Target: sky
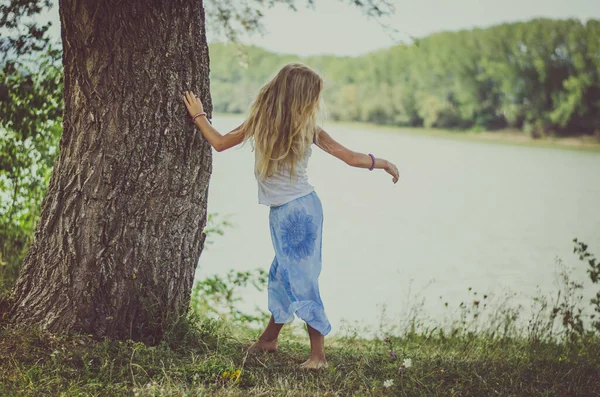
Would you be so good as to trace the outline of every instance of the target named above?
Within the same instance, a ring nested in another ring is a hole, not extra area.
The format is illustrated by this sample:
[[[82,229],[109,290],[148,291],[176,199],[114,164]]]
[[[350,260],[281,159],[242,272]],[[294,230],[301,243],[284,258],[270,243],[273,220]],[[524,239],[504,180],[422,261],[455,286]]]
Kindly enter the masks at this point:
[[[265,34],[242,38],[242,42],[259,46],[274,52],[295,54],[304,56],[322,54],[349,55],[355,56],[400,43],[409,43],[411,37],[422,37],[435,32],[485,27],[505,22],[522,21],[538,17],[557,18],[600,19],[600,0],[392,0],[396,9],[394,15],[379,21],[367,18],[360,10],[343,0],[315,0],[315,9],[303,7],[305,0],[296,0],[299,6],[297,13],[280,4],[264,11]],[[41,20],[51,20],[55,22],[51,32],[55,37],[60,38],[58,11],[56,4],[50,12],[42,16]],[[209,41],[220,40],[208,31],[207,34]],[[386,24],[394,28],[386,30],[381,24]]]

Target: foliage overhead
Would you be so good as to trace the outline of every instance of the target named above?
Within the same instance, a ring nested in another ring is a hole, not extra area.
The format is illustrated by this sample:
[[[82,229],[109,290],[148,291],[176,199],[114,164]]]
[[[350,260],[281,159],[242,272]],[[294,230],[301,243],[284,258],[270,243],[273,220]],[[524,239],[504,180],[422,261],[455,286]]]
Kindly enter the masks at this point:
[[[45,49],[49,42],[49,38],[46,34],[52,22],[41,25],[35,21],[33,17],[48,9],[52,6],[52,0],[10,0],[0,2],[0,31],[6,32],[0,38],[0,62],[4,63],[8,57],[13,58],[18,58],[25,55],[41,51]]]
[[[309,8],[316,8],[315,0],[243,0],[217,0],[213,1],[205,1],[204,6],[206,11],[208,27],[217,36],[221,36],[232,42],[237,42],[242,34],[264,33],[264,28],[262,21],[264,9],[270,9],[277,5],[284,5],[295,12],[302,3]],[[369,18],[373,18],[381,23],[381,17],[393,14],[395,10],[392,1],[388,0],[338,0],[342,3],[346,3],[357,7]],[[384,26],[388,31],[390,27]]]

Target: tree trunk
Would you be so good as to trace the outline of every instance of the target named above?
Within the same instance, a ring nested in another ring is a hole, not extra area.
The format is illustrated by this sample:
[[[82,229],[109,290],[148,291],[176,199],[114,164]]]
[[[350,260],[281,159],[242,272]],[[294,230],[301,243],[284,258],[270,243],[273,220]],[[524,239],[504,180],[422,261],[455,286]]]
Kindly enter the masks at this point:
[[[62,26],[65,114],[60,150],[42,206],[41,217],[35,236],[12,294],[10,317],[18,325],[37,325],[54,332],[73,331],[89,333],[99,337],[128,338],[154,343],[160,340],[167,325],[187,311],[196,266],[204,244],[208,184],[211,171],[211,149],[189,120],[182,98],[184,89],[199,92],[208,112],[212,109],[209,91],[209,60],[204,25],[204,11],[201,0],[131,0],[123,1],[61,0],[59,6]]]

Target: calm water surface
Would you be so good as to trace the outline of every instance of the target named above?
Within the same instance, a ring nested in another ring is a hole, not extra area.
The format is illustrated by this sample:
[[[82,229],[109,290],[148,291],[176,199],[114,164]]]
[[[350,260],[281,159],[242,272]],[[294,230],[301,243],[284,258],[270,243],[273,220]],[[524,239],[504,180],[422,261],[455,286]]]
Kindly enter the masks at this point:
[[[411,307],[424,299],[422,314],[437,320],[455,315],[459,302],[473,299],[469,288],[498,297],[508,292],[518,294],[510,301],[523,304],[525,314],[538,287],[546,293],[555,290],[555,258],[559,257],[574,268],[574,278],[586,281],[585,266],[572,255],[572,238],[577,237],[588,243],[596,254],[600,256],[600,153],[519,146],[429,137],[381,129],[331,124],[324,128],[340,142],[354,150],[373,153],[396,163],[401,175],[398,185],[393,185],[389,176],[382,170],[373,171],[351,168],[315,147],[309,166],[309,177],[324,206],[323,269],[320,279],[321,294],[335,333],[346,322],[378,327],[385,306],[385,322],[400,324]],[[250,145],[215,154],[208,206],[209,212],[229,217],[236,227],[227,229],[224,236],[213,237],[214,241],[201,256],[197,278],[212,274],[226,274],[230,269],[248,270],[260,267],[268,271],[273,257],[268,221],[268,208],[257,203],[257,188],[253,173],[253,155]],[[266,292],[245,291],[244,307],[266,307]],[[237,126],[241,120],[229,116],[214,119],[214,125],[224,133]],[[593,295],[589,287],[585,297]]]

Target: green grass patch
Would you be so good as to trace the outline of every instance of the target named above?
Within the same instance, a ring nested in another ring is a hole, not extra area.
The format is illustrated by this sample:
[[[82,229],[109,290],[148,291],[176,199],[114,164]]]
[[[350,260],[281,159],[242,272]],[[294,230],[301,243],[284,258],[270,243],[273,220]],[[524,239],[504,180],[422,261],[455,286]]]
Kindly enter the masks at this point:
[[[309,356],[308,338],[288,330],[282,334],[279,352],[247,356],[246,349],[257,335],[256,331],[222,321],[190,316],[157,346],[148,346],[140,342],[109,340],[96,340],[86,335],[56,335],[32,329],[13,329],[6,324],[0,330],[0,396],[11,396],[308,396],[479,396],[490,395],[513,396],[597,396],[600,389],[600,338],[593,336],[581,338],[576,343],[542,342],[521,338],[496,337],[457,332],[409,333],[401,337],[391,337],[387,339],[365,339],[355,336],[327,338],[327,352],[330,369],[318,371],[300,370],[299,365]],[[405,359],[411,359],[412,365],[407,368]]]
[[[265,314],[243,314],[235,305],[240,299],[240,288],[251,286],[262,290],[266,283],[264,271],[230,272],[224,279],[214,276],[198,282],[192,292],[189,314],[168,328],[160,344],[153,346],[129,340],[96,339],[87,334],[58,335],[32,328],[15,328],[0,315],[0,396],[493,396],[598,396],[600,392],[600,293],[587,304],[582,295],[583,284],[571,278],[569,269],[557,258],[559,268],[557,290],[552,296],[537,295],[532,302],[532,312],[526,323],[519,321],[521,306],[512,304],[509,295],[497,299],[470,289],[468,303],[462,302],[448,323],[435,325],[421,316],[419,306],[412,309],[402,323],[381,324],[374,337],[366,337],[368,329],[346,326],[338,336],[326,338],[326,350],[329,366],[327,370],[309,371],[299,368],[309,355],[308,337],[298,321],[292,326],[285,326],[280,336],[278,352],[248,355],[246,350],[259,334],[258,328],[267,322]],[[575,239],[574,252],[587,267],[592,284],[600,283],[600,263],[584,243]],[[8,304],[0,295],[0,310]]]

